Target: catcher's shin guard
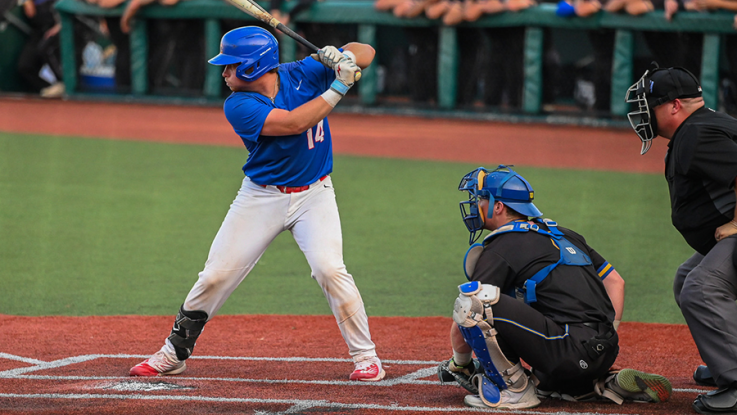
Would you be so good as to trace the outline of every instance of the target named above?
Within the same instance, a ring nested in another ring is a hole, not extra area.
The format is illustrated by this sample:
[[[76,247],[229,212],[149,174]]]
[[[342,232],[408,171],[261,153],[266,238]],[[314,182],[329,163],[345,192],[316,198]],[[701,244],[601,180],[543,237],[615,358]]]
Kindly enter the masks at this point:
[[[207,313],[203,311],[186,311],[182,305],[177,315],[171,332],[168,338],[174,347],[178,360],[184,360],[190,357],[192,353],[197,339],[203,330],[204,326],[208,319]]]
[[[492,407],[499,406],[501,399],[500,391],[506,389],[515,392],[523,391],[527,387],[529,380],[520,363],[513,364],[503,354],[496,340],[496,331],[493,326],[493,316],[491,306],[499,301],[500,291],[498,287],[473,281],[459,286],[460,294],[455,304],[453,316],[466,342],[473,350],[484,370],[484,376],[476,377],[476,384],[480,397],[486,405]]]

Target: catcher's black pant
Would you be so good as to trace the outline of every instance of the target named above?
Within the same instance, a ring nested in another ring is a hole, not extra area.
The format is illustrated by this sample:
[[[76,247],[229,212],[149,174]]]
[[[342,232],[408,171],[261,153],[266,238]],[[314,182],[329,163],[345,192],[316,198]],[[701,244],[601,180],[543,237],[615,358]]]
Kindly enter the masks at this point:
[[[503,294],[498,303],[492,306],[494,325],[498,333],[497,340],[505,356],[512,362],[522,359],[533,368],[533,373],[540,379],[539,389],[545,391],[555,391],[575,396],[583,395],[593,391],[594,381],[605,375],[609,371],[619,352],[617,333],[608,324],[599,326],[595,323],[560,325],[521,301]],[[597,344],[601,344],[599,353],[593,350]]]
[[[717,243],[706,256],[696,253],[679,267],[674,280],[674,292],[676,301],[680,308],[701,356],[719,387],[737,387],[737,312],[737,271],[735,267],[735,249],[737,249],[737,236],[731,236]]]

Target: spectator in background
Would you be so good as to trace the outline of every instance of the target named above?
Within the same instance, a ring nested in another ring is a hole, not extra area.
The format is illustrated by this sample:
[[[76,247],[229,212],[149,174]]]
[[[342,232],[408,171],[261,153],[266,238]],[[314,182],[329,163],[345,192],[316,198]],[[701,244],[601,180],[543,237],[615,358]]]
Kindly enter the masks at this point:
[[[32,31],[19,57],[17,66],[20,74],[36,92],[40,92],[42,97],[51,98],[61,97],[65,91],[64,85],[61,81],[62,77],[62,71],[60,62],[59,35],[61,25],[54,9],[55,0],[25,0],[22,5],[24,12],[29,21]],[[56,80],[53,84],[40,76],[40,72],[47,64]]]
[[[297,0],[297,3],[289,12],[283,11],[284,0],[270,0],[270,11],[271,15],[285,25],[288,25],[291,20],[291,16],[298,14],[303,11],[308,9],[316,0]]]
[[[484,81],[484,90],[483,101],[486,106],[499,107],[507,107],[511,109],[521,109],[524,78],[524,46],[526,27],[512,27],[485,28],[484,32],[488,36],[490,43],[488,68],[495,68],[495,70],[487,70],[482,73]],[[506,0],[501,3],[503,11],[516,12],[538,5],[534,0]]]
[[[205,73],[205,66],[201,63],[204,56],[204,30],[203,21],[183,19],[160,19],[149,23],[149,84],[150,88],[164,94],[169,90],[175,90],[177,94],[185,94],[200,95],[203,86]],[[141,8],[156,1],[163,6],[175,6],[180,0],[131,0],[127,5],[120,22],[120,27],[123,33],[128,34],[131,29],[134,17]]]
[[[123,31],[121,25],[121,17],[115,16],[105,16],[104,21],[110,40],[116,48],[115,65],[115,76],[116,88],[118,92],[126,93],[130,92],[131,78],[130,45],[128,33]],[[87,0],[88,3],[97,5],[102,8],[114,8],[119,6],[126,0]]]
[[[648,63],[654,60],[667,67],[686,67],[694,69],[693,73],[696,77],[700,77],[700,71],[702,55],[703,36],[701,33],[681,32],[643,31],[643,36],[651,54],[651,59],[648,59]],[[687,10],[693,2],[689,0],[652,0],[655,10],[663,11],[666,20],[671,21],[674,15],[680,10]]]
[[[485,87],[483,100],[486,105],[498,106],[504,103],[514,107],[520,107],[523,81],[524,28],[495,28],[489,29],[459,28],[457,32],[461,67],[479,69],[465,71],[458,81],[458,104],[462,106],[474,104],[480,79],[483,79]],[[441,19],[445,26],[457,25],[463,21],[476,21],[484,14],[491,14],[507,11],[516,12],[536,5],[534,0],[436,0],[377,0],[375,4],[376,9],[385,11],[392,10],[395,16],[403,18],[414,18],[424,13],[430,19]],[[436,65],[426,64],[437,60],[438,33],[436,27],[422,28],[408,28],[405,31],[409,40],[409,71],[423,76],[410,78],[410,96],[414,102],[430,100],[437,94],[437,78]],[[477,39],[486,34],[491,40],[490,50],[479,51],[480,43]],[[489,72],[488,67],[497,69]]]
[[[729,71],[722,80],[722,93],[724,106],[724,110],[731,114],[737,114],[737,34],[733,34],[724,36],[726,56],[729,64]],[[704,12],[704,11],[721,10],[733,12],[737,12],[737,0],[694,0],[686,4],[686,9]],[[737,29],[737,14],[734,17],[734,28]]]

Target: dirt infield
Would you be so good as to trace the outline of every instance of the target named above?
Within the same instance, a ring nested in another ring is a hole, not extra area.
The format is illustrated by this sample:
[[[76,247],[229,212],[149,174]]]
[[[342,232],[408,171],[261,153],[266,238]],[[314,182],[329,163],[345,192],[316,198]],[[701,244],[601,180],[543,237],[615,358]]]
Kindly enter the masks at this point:
[[[640,141],[632,130],[610,130],[590,128],[523,124],[518,125],[489,122],[348,114],[334,114],[329,118],[334,140],[334,152],[338,154],[504,164],[575,169],[661,173],[667,141],[655,139],[653,147],[644,157],[639,155]],[[113,104],[101,103],[0,99],[0,131],[59,135],[235,146],[243,145],[227,122],[220,108]]]
[[[450,356],[446,335],[452,319],[442,317],[409,318],[387,317],[370,319],[372,334],[386,366],[387,378],[379,383],[350,382],[346,379],[353,367],[332,316],[216,316],[208,325],[196,347],[196,355],[188,361],[189,368],[183,375],[145,379],[127,377],[128,369],[159,348],[171,325],[172,317],[119,316],[115,317],[21,317],[0,315],[4,323],[0,340],[0,413],[85,414],[183,413],[192,414],[234,413],[381,414],[461,413],[475,411],[462,405],[464,390],[453,385],[438,383],[435,370],[439,361]],[[519,412],[537,414],[648,414],[667,415],[691,413],[690,403],[700,389],[690,378],[690,373],[700,361],[686,327],[655,324],[623,323],[620,329],[622,351],[616,365],[662,373],[670,378],[676,391],[669,402],[660,404],[569,403],[546,399],[537,409]]]
[[[0,413],[89,414],[174,413],[178,414],[247,413],[331,414],[452,413],[477,412],[462,405],[463,389],[438,383],[435,372],[438,361],[449,357],[447,333],[451,320],[443,317],[411,318],[393,317],[371,318],[372,333],[388,373],[387,380],[373,384],[350,382],[346,379],[353,367],[332,316],[217,316],[209,323],[186,373],[175,377],[140,379],[127,377],[129,368],[158,349],[170,328],[173,316],[159,317],[126,316],[108,317],[21,317],[0,315]],[[646,156],[639,156],[639,141],[632,131],[558,127],[402,117],[337,114],[330,116],[336,154],[342,154],[519,165],[524,166],[661,173],[665,142],[659,139]],[[0,99],[0,131],[113,139],[147,140],[198,144],[242,146],[218,108],[158,106],[31,100]],[[669,377],[677,391],[666,404],[643,404],[571,403],[549,400],[536,409],[520,413],[545,414],[691,414],[690,401],[705,390],[695,385],[689,376],[700,360],[687,328],[679,325],[624,323],[620,329],[622,350],[616,365],[660,373]]]

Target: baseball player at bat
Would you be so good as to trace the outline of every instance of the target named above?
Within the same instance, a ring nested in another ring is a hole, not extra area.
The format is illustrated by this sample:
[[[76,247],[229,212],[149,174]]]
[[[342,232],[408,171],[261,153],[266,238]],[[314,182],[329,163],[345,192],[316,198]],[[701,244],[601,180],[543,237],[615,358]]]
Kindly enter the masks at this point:
[[[159,351],[130,370],[132,376],[176,375],[182,372],[205,325],[218,311],[230,295],[249,273],[270,244],[281,232],[290,231],[310,266],[312,276],[322,289],[355,364],[349,379],[357,381],[379,381],[386,376],[370,335],[367,316],[361,296],[343,261],[341,224],[330,174],[333,168],[331,132],[327,117],[354,83],[355,74],[372,62],[375,52],[370,45],[350,42],[341,49],[329,46],[320,50],[316,60],[310,57],[300,61],[280,64],[278,42],[269,32],[259,27],[249,26],[232,30],[222,37],[219,54],[208,61],[212,64],[223,66],[222,76],[232,93],[224,103],[225,116],[248,149],[249,155],[243,169],[246,176],[212,244],[205,266],[176,316],[172,330]]]
[[[480,167],[464,176],[459,186],[460,191],[468,192],[469,199],[460,203],[463,220],[471,234],[470,247],[464,259],[464,268],[469,282],[459,286],[460,293],[455,303],[450,337],[454,357],[438,366],[440,382],[455,381],[472,393],[463,399],[467,406],[482,408],[517,409],[531,408],[540,404],[539,397],[555,397],[570,400],[591,400],[604,398],[621,404],[624,400],[659,402],[669,399],[672,387],[665,377],[629,369],[609,371],[619,352],[617,328],[624,306],[624,281],[614,268],[577,233],[546,219],[533,203],[534,192],[530,183],[508,166],[501,165],[492,171]],[[491,231],[481,243],[474,243],[484,230]],[[529,373],[521,364],[522,359],[533,368]]]

